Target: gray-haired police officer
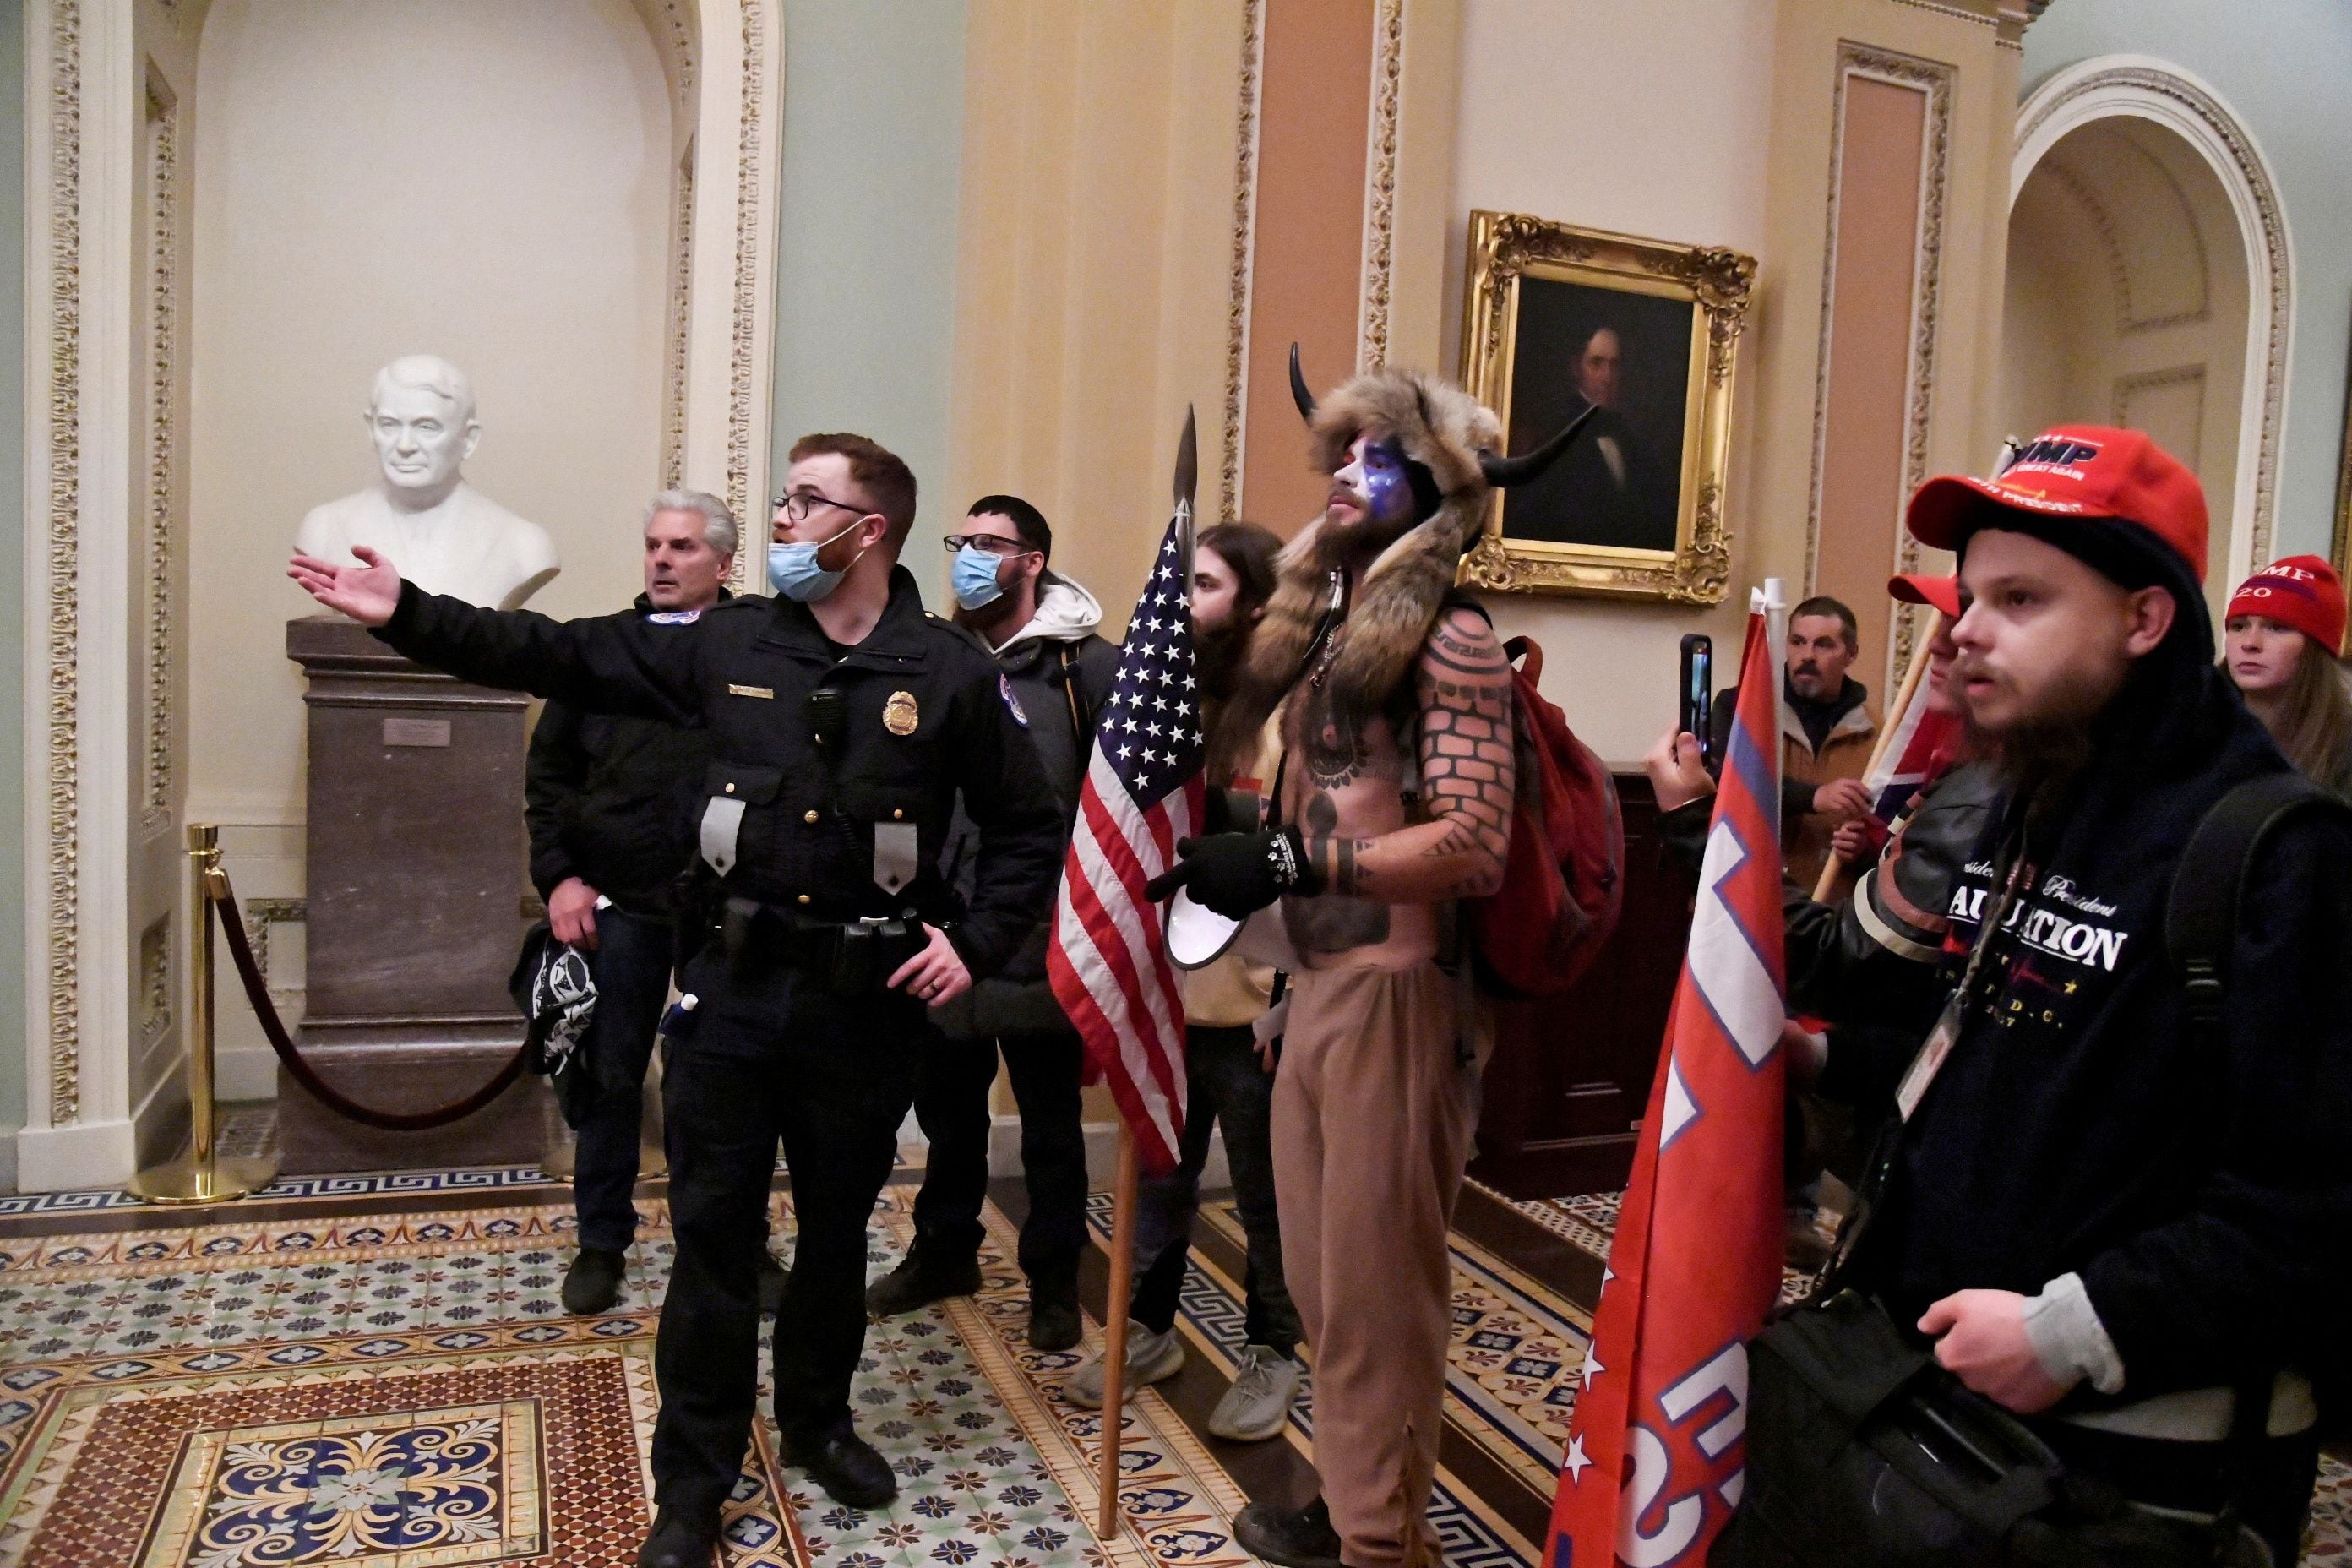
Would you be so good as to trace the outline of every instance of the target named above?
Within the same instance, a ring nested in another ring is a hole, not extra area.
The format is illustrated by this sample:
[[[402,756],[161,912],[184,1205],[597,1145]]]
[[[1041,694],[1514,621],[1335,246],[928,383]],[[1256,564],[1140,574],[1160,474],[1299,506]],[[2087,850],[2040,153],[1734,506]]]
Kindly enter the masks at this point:
[[[853,1431],[847,1394],[863,1342],[866,1226],[894,1159],[894,1133],[911,1101],[918,1055],[934,1037],[926,1014],[1000,965],[1048,911],[1064,829],[1036,755],[989,653],[967,634],[924,612],[912,577],[896,563],[915,514],[915,481],[902,461],[864,437],[809,436],[795,445],[768,563],[779,597],[730,600],[685,622],[655,617],[557,622],[527,611],[493,612],[420,592],[372,551],[354,567],[297,556],[289,574],[322,603],[368,625],[400,652],[481,684],[534,691],[592,710],[637,713],[706,727],[712,745],[698,820],[699,858],[712,875],[702,943],[680,978],[698,1004],[672,1041],[665,1084],[677,1254],[656,1352],[662,1407],[651,1457],[661,1515],[639,1558],[641,1568],[705,1564],[744,1455],[755,1403],[756,1275],[777,1137],[790,1166],[797,1221],[794,1263],[774,1336],[775,1412],[785,1454],[839,1502],[871,1510],[896,1495],[891,1467]],[[959,790],[980,835],[977,886],[962,910],[935,870]]]

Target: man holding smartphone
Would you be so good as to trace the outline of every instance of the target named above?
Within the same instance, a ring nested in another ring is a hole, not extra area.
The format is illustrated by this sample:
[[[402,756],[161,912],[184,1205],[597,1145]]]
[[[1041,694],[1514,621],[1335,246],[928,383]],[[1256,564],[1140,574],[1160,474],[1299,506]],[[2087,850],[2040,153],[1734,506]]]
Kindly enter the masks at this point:
[[[1858,654],[1858,621],[1850,606],[1822,595],[1801,602],[1791,613],[1787,636],[1787,666],[1779,718],[1782,742],[1782,838],[1785,873],[1805,888],[1813,885],[1829,858],[1832,833],[1840,824],[1865,814],[1872,804],[1860,777],[1867,766],[1876,729],[1864,686],[1847,673]],[[1718,692],[1712,716],[1710,770],[1719,772],[1736,706],[1736,690]]]

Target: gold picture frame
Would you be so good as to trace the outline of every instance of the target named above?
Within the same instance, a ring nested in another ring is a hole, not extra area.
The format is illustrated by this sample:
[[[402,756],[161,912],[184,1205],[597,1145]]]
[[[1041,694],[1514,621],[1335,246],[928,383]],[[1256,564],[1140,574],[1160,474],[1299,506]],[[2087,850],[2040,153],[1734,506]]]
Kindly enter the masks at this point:
[[[1710,605],[1725,598],[1729,576],[1728,536],[1723,512],[1736,352],[1755,277],[1755,259],[1729,249],[1677,246],[1511,213],[1471,213],[1462,363],[1465,387],[1503,420],[1508,451],[1525,451],[1595,399],[1607,405],[1550,474],[1521,490],[1494,496],[1481,541],[1461,564],[1464,585],[1494,591],[1594,595]]]

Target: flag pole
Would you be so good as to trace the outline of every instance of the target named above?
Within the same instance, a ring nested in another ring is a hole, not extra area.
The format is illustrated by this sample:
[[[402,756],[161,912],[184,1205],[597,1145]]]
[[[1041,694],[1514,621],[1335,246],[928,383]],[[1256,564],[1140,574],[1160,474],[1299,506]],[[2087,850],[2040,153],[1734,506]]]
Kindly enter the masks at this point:
[[[1925,634],[1916,643],[1907,671],[1884,718],[1870,755],[1861,776],[1866,779],[1876,773],[1897,730],[1901,716],[1907,711],[1928,664],[1927,647],[1940,629],[1941,611],[1933,611]],[[1817,902],[1825,901],[1847,863],[1833,850],[1827,859],[1811,898]]]
[[[1118,1129],[1118,1161],[1115,1179],[1109,1288],[1107,1299],[1097,1534],[1108,1545],[1119,1528],[1119,1461],[1129,1302],[1132,1282],[1133,1238],[1138,1187],[1138,1157],[1133,1131],[1122,1116]]]

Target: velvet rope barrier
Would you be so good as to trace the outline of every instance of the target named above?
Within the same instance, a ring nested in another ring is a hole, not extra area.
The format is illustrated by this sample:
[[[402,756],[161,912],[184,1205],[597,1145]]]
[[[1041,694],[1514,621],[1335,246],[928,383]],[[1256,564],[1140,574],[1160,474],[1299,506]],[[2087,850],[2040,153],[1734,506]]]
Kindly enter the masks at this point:
[[[302,1058],[279,1018],[256,960],[236,897],[225,870],[215,870],[205,879],[206,892],[221,909],[223,933],[252,1007],[276,1056],[303,1089],[336,1113],[369,1127],[394,1131],[424,1131],[453,1123],[489,1104],[515,1082],[524,1069],[529,1049],[528,1042],[483,1086],[464,1099],[435,1110],[417,1112],[387,1112],[356,1102],[331,1086]]]

